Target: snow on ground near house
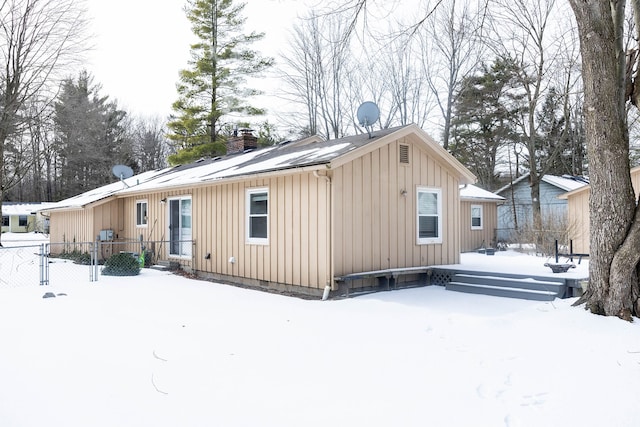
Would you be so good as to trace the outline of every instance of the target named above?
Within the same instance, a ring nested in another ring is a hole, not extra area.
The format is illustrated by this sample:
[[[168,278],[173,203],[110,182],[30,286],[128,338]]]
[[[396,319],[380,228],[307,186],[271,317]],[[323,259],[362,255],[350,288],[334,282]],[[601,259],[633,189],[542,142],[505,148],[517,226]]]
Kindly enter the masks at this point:
[[[0,426],[386,426],[638,426],[636,410],[640,397],[635,391],[640,373],[640,323],[593,316],[581,308],[570,307],[573,299],[547,303],[456,293],[437,286],[376,293],[343,300],[305,300],[190,279],[145,268],[139,276],[123,278],[102,276],[98,282],[60,279],[47,288],[36,286],[0,287]],[[463,254],[462,261],[535,266],[540,258],[505,253],[497,257]],[[67,294],[43,299],[44,291]]]
[[[572,261],[565,257],[559,257],[558,263],[563,264],[572,264],[576,267],[570,269],[565,273],[554,274],[549,267],[544,266],[545,263],[555,263],[555,257],[549,257],[530,255],[513,250],[506,251],[496,251],[494,255],[488,255],[475,252],[461,253],[461,264],[464,269],[479,271],[497,271],[506,273],[532,275],[533,276],[543,276],[562,277],[576,279],[581,279],[588,278],[588,257],[580,260],[575,256]]]
[[[32,232],[26,233],[21,233],[7,232],[2,234],[0,242],[3,246],[8,247],[22,246],[33,245],[38,245],[44,243],[49,243],[49,239],[48,235],[37,233]]]

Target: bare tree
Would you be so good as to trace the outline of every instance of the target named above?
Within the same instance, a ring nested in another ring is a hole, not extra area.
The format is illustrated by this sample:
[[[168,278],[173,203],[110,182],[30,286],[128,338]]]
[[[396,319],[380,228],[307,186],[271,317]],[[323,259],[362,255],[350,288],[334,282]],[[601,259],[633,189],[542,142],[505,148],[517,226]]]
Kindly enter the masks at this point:
[[[349,44],[342,43],[343,25],[343,18],[336,14],[320,16],[312,11],[309,17],[302,19],[294,29],[291,51],[283,56],[283,61],[287,67],[284,71],[290,98],[306,104],[306,127],[310,134],[318,133],[330,138],[337,138],[345,135],[347,123],[345,105],[346,93],[343,83],[347,78],[350,69],[349,58]]]
[[[0,4],[0,189],[0,203],[4,198],[6,192],[19,181],[12,176],[16,171],[15,167],[7,169],[6,154],[9,142],[14,138],[21,138],[26,125],[29,121],[26,106],[42,96],[58,70],[67,65],[83,47],[83,32],[85,28],[84,11],[75,0],[2,0]]]
[[[525,102],[520,111],[519,127],[522,135],[521,142],[525,148],[528,164],[534,229],[541,230],[540,184],[546,171],[545,167],[553,162],[541,162],[539,157],[541,149],[541,141],[539,133],[540,122],[537,115],[550,88],[550,75],[558,60],[558,45],[554,43],[555,39],[552,35],[553,16],[559,12],[554,0],[500,0],[493,3],[492,13],[493,39],[491,46],[499,55],[513,55],[518,65],[518,77],[520,89],[525,93]],[[558,155],[561,151],[557,149],[554,155]]]
[[[481,42],[478,32],[482,21],[479,17],[480,13],[473,11],[468,0],[447,0],[440,3],[438,8],[434,10],[431,18],[423,26],[416,28],[416,34],[419,38],[421,43],[421,51],[422,67],[430,89],[434,95],[443,120],[442,141],[444,149],[448,149],[451,130],[453,107],[455,103],[459,84],[473,69],[483,56],[484,46]]]
[[[169,143],[166,139],[164,125],[159,117],[153,118],[139,118],[132,123],[132,134],[131,139],[133,144],[134,156],[141,172],[162,168],[167,166],[167,157],[169,154]]]

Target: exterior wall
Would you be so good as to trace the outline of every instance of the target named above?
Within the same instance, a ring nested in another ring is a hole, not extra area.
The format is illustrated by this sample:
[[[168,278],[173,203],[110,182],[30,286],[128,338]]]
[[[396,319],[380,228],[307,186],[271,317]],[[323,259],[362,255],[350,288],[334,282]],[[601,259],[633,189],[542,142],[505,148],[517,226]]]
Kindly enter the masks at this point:
[[[433,160],[421,146],[407,138],[389,144],[333,170],[334,254],[334,272],[336,276],[359,272],[383,269],[458,263],[460,248],[459,196],[457,175]],[[441,188],[442,192],[442,244],[417,244],[416,219],[416,191],[419,186]],[[409,165],[399,164],[399,143],[409,145]]]
[[[583,191],[577,192],[568,196],[568,211],[569,233],[570,237],[573,241],[573,249],[574,253],[583,253],[588,254],[590,251],[590,240],[589,236],[590,224],[589,202],[590,190],[588,188]],[[637,201],[640,194],[640,167],[631,168],[631,179]]]
[[[250,180],[207,186],[201,186],[188,190],[133,196],[124,200],[124,227],[123,236],[128,239],[137,239],[141,233],[145,240],[158,241],[168,240],[168,206],[159,202],[165,198],[190,195],[192,202],[192,228],[195,244],[191,259],[174,259],[202,274],[267,287],[277,284],[322,290],[331,280],[329,254],[330,242],[329,203],[330,187],[324,178],[317,178],[310,172],[292,175]],[[268,245],[247,243],[246,216],[246,190],[256,188],[267,188],[269,192],[269,236]],[[135,203],[140,200],[148,200],[148,227],[135,227]],[[160,259],[170,260],[166,244],[155,249]],[[228,262],[233,256],[235,263]]]
[[[113,230],[115,241],[123,238],[123,210],[124,204],[123,200],[112,200],[105,203],[84,209],[73,210],[69,211],[51,211],[50,218],[50,241],[52,245],[52,252],[56,252],[55,245],[63,243],[79,243],[94,242],[101,231],[108,229]],[[103,255],[107,257],[111,254],[112,248],[106,248]]]
[[[509,241],[514,237],[515,225],[513,207],[515,201],[517,222],[519,228],[532,224],[533,220],[531,194],[529,181],[525,179],[513,186],[513,196],[510,189],[506,189],[499,195],[505,198],[504,204],[498,207],[498,227],[497,237],[499,241]],[[542,181],[540,184],[540,193],[541,213],[543,217],[552,217],[564,221],[567,217],[567,200],[558,199],[559,195],[567,192],[555,186]]]
[[[94,241],[95,237],[92,238],[93,232],[93,211],[89,209],[87,210],[63,211],[52,211],[50,217],[51,228],[50,233],[51,253],[56,254],[71,250],[68,245],[77,242],[83,242]]]
[[[497,211],[498,207],[496,202],[482,202],[467,200],[461,201],[460,219],[461,241],[461,252],[472,251],[482,247],[496,247]],[[483,210],[482,229],[472,229],[471,224],[471,205],[481,205]]]
[[[590,213],[589,212],[589,198],[590,192],[588,189],[574,194],[568,197],[568,215],[569,237],[573,242],[573,253],[584,253],[588,254],[590,249],[589,236]]]
[[[23,233],[33,231],[35,231],[36,220],[34,215],[27,215],[27,226],[19,226],[19,219],[20,215],[9,215],[9,227],[2,226],[1,232],[6,232]]]

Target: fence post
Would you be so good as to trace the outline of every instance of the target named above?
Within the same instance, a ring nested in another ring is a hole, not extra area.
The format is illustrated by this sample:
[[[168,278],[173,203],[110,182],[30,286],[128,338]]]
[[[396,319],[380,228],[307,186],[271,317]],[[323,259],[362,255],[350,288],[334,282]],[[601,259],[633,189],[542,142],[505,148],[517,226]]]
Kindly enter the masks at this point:
[[[45,244],[40,244],[39,256],[40,260],[40,285],[42,286],[49,285],[49,270],[48,253],[49,251],[45,249]]]
[[[90,265],[90,282],[98,281],[98,262],[97,258],[98,256],[98,239],[92,245],[90,252],[91,256]]]

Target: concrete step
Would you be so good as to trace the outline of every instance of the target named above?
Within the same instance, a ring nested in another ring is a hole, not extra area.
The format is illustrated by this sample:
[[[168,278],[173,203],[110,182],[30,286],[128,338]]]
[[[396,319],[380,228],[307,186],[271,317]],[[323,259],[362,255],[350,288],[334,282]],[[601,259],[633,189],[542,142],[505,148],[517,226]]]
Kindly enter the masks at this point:
[[[456,282],[452,281],[446,285],[446,290],[468,293],[494,296],[541,301],[552,301],[558,296],[554,291],[542,290],[528,289],[516,287],[510,287],[503,285],[497,286]]]
[[[528,277],[501,275],[485,275],[462,273],[456,273],[451,281],[480,285],[515,288],[534,290],[551,291],[561,297],[564,295],[566,288],[564,281],[556,281],[538,278]]]
[[[446,286],[447,290],[470,293],[522,299],[545,301],[551,301],[556,298],[564,298],[567,291],[567,286],[563,280],[556,280],[552,278],[540,277],[530,277],[523,275],[498,275],[479,272],[480,273],[463,272],[454,274],[451,281]]]
[[[178,262],[172,261],[164,261],[160,260],[149,268],[161,271],[170,271],[174,270],[179,269],[180,266]]]

